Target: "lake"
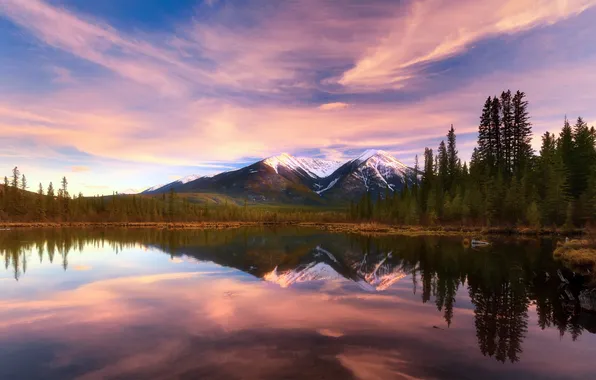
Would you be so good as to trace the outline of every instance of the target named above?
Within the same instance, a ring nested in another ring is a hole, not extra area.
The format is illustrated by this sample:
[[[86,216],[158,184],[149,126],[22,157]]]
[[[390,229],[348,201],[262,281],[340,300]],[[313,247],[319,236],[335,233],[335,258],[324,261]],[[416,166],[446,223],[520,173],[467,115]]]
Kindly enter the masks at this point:
[[[576,300],[580,289],[572,280],[569,285],[559,279],[570,275],[552,259],[553,239],[493,239],[491,247],[471,247],[460,237],[367,237],[300,228],[245,228],[225,230],[64,229],[0,231],[0,257],[5,266],[0,269],[0,379],[13,379],[393,379],[596,379],[596,315],[581,310]]]

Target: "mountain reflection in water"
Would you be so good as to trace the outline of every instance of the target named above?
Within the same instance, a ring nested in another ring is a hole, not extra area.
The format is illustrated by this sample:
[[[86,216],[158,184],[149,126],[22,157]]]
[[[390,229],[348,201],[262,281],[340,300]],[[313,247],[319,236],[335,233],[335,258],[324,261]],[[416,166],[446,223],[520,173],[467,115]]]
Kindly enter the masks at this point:
[[[552,240],[502,240],[480,250],[464,247],[459,238],[417,237],[367,237],[326,233],[305,229],[286,228],[278,230],[250,229],[215,231],[187,231],[116,229],[1,231],[0,252],[7,268],[0,278],[0,378],[219,378],[223,379],[266,378],[366,378],[592,378],[592,358],[596,352],[596,316],[582,311],[576,302],[581,283],[562,284],[557,272],[562,269],[552,259]]]

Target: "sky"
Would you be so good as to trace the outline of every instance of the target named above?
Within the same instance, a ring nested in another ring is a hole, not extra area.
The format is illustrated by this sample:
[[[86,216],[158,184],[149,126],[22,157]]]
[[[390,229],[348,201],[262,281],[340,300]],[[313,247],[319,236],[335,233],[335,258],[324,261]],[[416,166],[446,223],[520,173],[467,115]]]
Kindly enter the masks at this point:
[[[71,193],[91,195],[142,189],[192,174],[207,175],[236,168],[285,151],[294,155],[346,160],[368,149],[384,149],[410,166],[426,147],[436,149],[452,123],[458,136],[458,149],[463,160],[468,160],[476,141],[479,115],[486,98],[508,89],[527,93],[537,150],[544,131],[558,132],[566,114],[571,120],[581,116],[594,126],[596,119],[596,0],[296,0],[279,2],[266,0],[0,0],[0,169],[8,176],[15,165],[26,175],[31,188],[68,178]]]

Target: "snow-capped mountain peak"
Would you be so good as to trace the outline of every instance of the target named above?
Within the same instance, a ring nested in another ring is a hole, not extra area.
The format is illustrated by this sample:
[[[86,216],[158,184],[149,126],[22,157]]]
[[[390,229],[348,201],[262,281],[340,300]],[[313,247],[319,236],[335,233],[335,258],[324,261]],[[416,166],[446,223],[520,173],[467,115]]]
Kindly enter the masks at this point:
[[[370,149],[361,154],[361,155],[352,161],[358,164],[366,163],[370,162],[371,164],[376,165],[381,164],[385,166],[389,166],[406,170],[408,167],[400,161],[395,158],[387,152],[382,150],[374,150]]]
[[[179,192],[219,192],[260,202],[281,201],[281,202],[321,204],[327,202],[343,202],[358,200],[369,191],[373,197],[380,193],[382,197],[388,190],[395,192],[412,183],[414,176],[413,170],[383,150],[367,150],[356,158],[343,162],[310,157],[298,157],[285,153],[270,157],[239,169],[210,176],[191,175],[166,184],[151,187],[142,193],[147,194],[167,193],[172,190]]]
[[[199,175],[188,175],[190,176],[186,176],[175,181],[180,183],[185,184],[192,181],[198,179],[203,177]]]
[[[264,279],[269,282],[275,283],[284,288],[286,288],[295,283],[326,280],[331,281],[343,280],[344,278],[328,264],[321,262],[312,262],[298,269],[281,272],[280,273],[277,267],[272,271],[264,275]]]
[[[370,158],[374,156],[388,156],[388,153],[382,150],[368,149],[359,156],[352,161],[360,162],[364,162]]]
[[[335,171],[343,163],[338,161],[328,160],[316,158],[302,157],[295,157],[287,153],[283,153],[279,155],[270,157],[264,160],[263,163],[271,167],[278,173],[280,167],[296,171],[298,170],[302,170],[312,178],[318,179],[319,178],[325,178]]]
[[[313,260],[305,264],[302,264],[292,269],[280,271],[278,267],[264,275],[263,279],[285,288],[297,283],[317,281],[351,281],[367,292],[382,291],[386,290],[407,275],[400,266],[394,266],[388,261],[391,257],[391,252],[376,262],[367,262],[368,256],[365,255],[362,261],[354,263],[350,271],[328,251],[318,246],[312,252]]]
[[[343,162],[335,160],[328,160],[319,158],[299,157],[296,159],[301,163],[303,168],[308,172],[320,178],[324,178],[329,176],[343,164]]]
[[[143,191],[142,193],[148,193],[160,190],[160,191],[167,190],[175,186],[182,185],[196,180],[201,178],[205,178],[207,176],[195,175],[190,175],[181,178],[169,183],[157,185],[149,188]]]
[[[155,185],[144,190],[143,193],[147,193],[152,192],[158,190],[167,185],[168,184],[161,184]]]
[[[263,163],[269,166],[274,169],[278,174],[280,166],[288,168],[294,170],[301,168],[301,164],[296,158],[291,155],[287,153],[282,153],[282,154],[275,156],[270,157],[264,160],[263,159]]]

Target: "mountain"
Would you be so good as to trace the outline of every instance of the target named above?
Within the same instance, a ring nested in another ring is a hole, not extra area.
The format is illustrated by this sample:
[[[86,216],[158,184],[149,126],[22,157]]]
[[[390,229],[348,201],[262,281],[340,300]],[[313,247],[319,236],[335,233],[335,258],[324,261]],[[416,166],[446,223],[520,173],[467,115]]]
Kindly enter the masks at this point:
[[[218,246],[213,242],[207,246],[201,245],[187,245],[183,247],[164,247],[156,245],[155,247],[167,251],[173,256],[191,258],[195,260],[213,262],[219,265],[240,270],[286,289],[296,284],[314,282],[350,282],[367,292],[383,292],[412,272],[419,270],[418,265],[413,267],[402,260],[398,260],[390,253],[363,254],[358,251],[354,251],[348,246],[337,246],[324,235],[316,236],[308,236],[298,240],[293,233],[284,236],[282,232],[282,236],[275,235],[264,237],[250,237],[235,241],[233,237]],[[242,249],[246,250],[247,255],[239,255]],[[284,247],[281,251],[280,246]]]
[[[172,190],[184,193],[216,193],[223,194],[239,199],[245,199],[252,202],[271,203],[308,204],[314,205],[345,202],[358,199],[369,191],[373,196],[384,195],[386,191],[400,191],[406,183],[411,184],[414,178],[414,171],[384,151],[378,150],[370,150],[354,159],[344,162],[304,157],[295,157],[287,153],[267,158],[240,169],[221,173],[213,176],[191,176],[163,185],[155,186],[145,190],[142,194],[160,194]]]
[[[336,161],[304,157],[294,157],[284,152],[283,154],[265,159],[263,162],[273,168],[278,172],[280,167],[293,170],[306,172],[311,178],[316,179],[326,178],[330,175],[342,165],[342,161]]]
[[[354,200],[358,199],[368,192],[374,197],[378,195],[384,196],[385,191],[393,192],[402,190],[406,183],[411,186],[415,178],[414,170],[408,167],[384,151],[380,150],[368,150],[360,156],[347,162],[330,175],[320,184],[321,188],[316,190],[319,195],[324,196],[328,199],[339,200]]]
[[[225,172],[209,177],[202,177],[184,184],[172,183],[147,193],[162,193],[172,188],[177,192],[205,192],[225,194],[240,199],[246,199],[251,202],[319,205],[326,202],[312,190],[315,183],[321,179],[318,175],[330,170],[336,163],[322,160],[299,159],[287,154],[277,156],[268,158],[237,170]]]
[[[391,253],[383,257],[376,263],[373,259],[368,266],[366,254],[361,262],[357,262],[350,266],[340,261],[327,250],[317,246],[309,255],[305,257],[306,261],[294,268],[283,270],[276,266],[271,272],[264,274],[263,279],[269,282],[275,283],[284,288],[296,283],[320,281],[341,281],[350,280],[367,292],[384,291],[408,274],[400,266],[396,266],[388,261],[391,257]]]
[[[195,175],[191,175],[181,178],[170,183],[157,185],[149,188],[143,191],[142,193],[154,193],[158,192],[161,193],[169,191],[172,188],[176,189],[176,188],[189,182],[194,181],[200,178],[203,178],[203,176]]]

